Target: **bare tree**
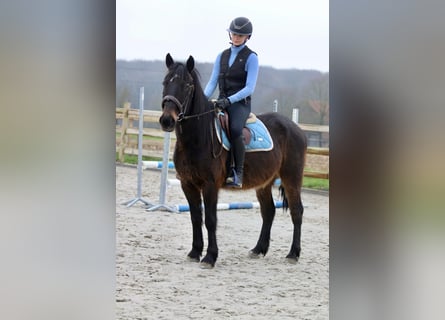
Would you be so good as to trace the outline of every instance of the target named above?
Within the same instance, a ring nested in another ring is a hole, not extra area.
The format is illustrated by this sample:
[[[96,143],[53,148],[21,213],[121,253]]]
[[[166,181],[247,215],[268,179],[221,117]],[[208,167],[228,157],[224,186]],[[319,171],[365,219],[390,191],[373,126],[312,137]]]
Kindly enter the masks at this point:
[[[118,88],[117,101],[117,106],[119,107],[123,107],[125,102],[129,102],[130,100],[130,92],[127,86],[122,87]]]
[[[327,124],[329,117],[329,73],[324,73],[319,77],[312,80],[307,86],[304,91],[303,96],[310,106],[319,116],[318,124]]]

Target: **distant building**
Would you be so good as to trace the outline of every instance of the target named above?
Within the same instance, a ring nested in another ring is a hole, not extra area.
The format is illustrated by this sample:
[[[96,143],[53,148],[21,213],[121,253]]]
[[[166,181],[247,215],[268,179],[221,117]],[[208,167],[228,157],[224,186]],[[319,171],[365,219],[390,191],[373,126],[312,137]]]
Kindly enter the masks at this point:
[[[316,147],[329,148],[329,104],[314,100],[306,100],[298,105],[299,111],[299,123],[302,128],[305,132],[308,139],[308,146],[312,147]]]

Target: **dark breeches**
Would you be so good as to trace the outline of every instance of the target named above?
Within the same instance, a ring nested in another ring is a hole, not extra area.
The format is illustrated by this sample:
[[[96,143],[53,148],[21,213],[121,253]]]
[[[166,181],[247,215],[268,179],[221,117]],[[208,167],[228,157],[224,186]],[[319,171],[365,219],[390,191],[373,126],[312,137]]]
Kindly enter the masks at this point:
[[[232,141],[242,135],[242,130],[251,111],[251,107],[250,103],[246,104],[239,102],[237,102],[230,105],[227,109],[229,114],[230,135]]]

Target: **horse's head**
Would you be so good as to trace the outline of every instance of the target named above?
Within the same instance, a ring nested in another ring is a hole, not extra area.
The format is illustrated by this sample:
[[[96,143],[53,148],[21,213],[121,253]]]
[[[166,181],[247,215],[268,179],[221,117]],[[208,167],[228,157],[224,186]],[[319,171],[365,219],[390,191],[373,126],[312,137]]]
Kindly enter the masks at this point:
[[[187,111],[192,99],[194,87],[193,78],[191,74],[194,67],[194,58],[190,56],[185,65],[174,61],[170,54],[167,54],[166,59],[166,65],[168,69],[168,72],[164,79],[163,84],[162,114],[159,121],[163,130],[169,132],[173,131],[177,121],[180,121]]]

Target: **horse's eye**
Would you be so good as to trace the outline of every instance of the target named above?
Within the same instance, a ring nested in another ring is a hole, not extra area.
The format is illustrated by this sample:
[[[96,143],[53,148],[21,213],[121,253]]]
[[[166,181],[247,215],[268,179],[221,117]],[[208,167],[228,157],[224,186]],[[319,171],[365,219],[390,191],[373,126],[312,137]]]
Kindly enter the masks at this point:
[[[173,82],[176,78],[180,78],[179,77],[176,73],[170,80],[169,82]]]

